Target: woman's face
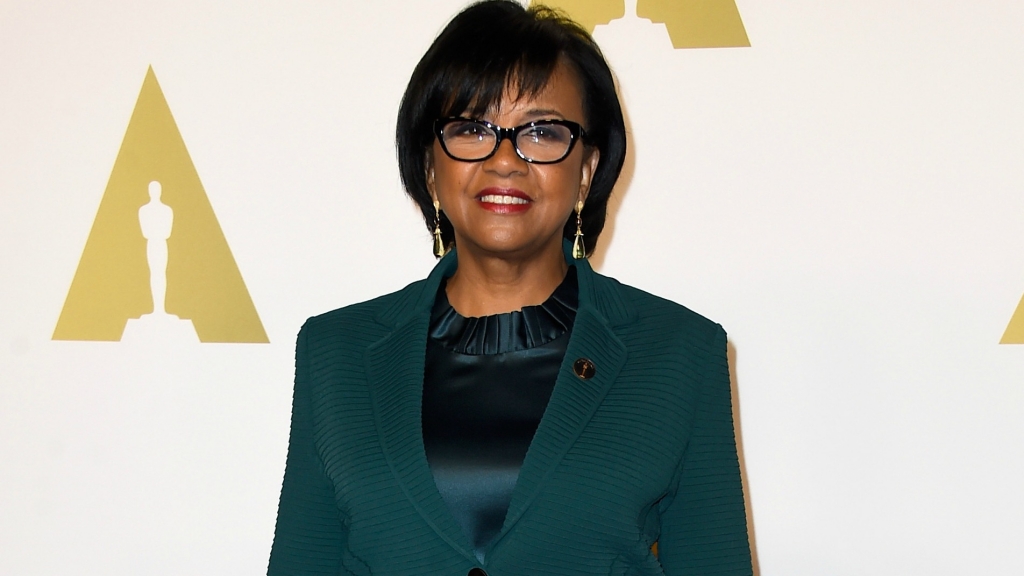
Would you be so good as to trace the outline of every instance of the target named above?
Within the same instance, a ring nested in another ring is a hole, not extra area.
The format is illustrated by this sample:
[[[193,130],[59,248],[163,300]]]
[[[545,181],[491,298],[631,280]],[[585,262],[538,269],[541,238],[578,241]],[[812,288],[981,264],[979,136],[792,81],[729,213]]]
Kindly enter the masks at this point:
[[[578,201],[586,198],[599,158],[598,150],[578,143],[563,161],[552,164],[535,164],[527,162],[518,156],[511,141],[504,139],[492,157],[476,162],[464,162],[449,158],[436,139],[428,156],[427,187],[454,227],[457,246],[464,250],[516,259],[560,250],[563,227]],[[480,119],[508,128],[539,120],[570,120],[585,126],[582,93],[575,75],[564,63],[559,63],[546,87],[535,96],[515,100],[513,95],[506,95],[495,109],[489,111]]]

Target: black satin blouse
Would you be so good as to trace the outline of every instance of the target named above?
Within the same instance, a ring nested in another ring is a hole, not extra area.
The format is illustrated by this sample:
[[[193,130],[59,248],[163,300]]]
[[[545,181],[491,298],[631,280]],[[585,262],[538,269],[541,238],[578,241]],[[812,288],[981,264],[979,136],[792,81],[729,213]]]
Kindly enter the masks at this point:
[[[501,529],[523,461],[548,402],[567,346],[579,301],[575,268],[570,267],[564,280],[545,303],[514,312],[470,319],[459,315],[450,305],[442,282],[432,311],[425,366],[422,417],[426,456],[438,490],[482,562],[486,548]]]

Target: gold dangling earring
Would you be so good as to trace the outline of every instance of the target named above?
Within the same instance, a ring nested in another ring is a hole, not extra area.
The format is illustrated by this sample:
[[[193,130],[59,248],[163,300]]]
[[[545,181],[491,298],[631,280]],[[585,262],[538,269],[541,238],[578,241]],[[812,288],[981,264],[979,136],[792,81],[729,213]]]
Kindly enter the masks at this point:
[[[577,227],[573,244],[572,253],[573,258],[578,259],[582,259],[586,258],[586,252],[583,239],[581,215],[584,202],[582,200],[578,201],[576,206],[577,222]]]
[[[435,227],[433,233],[433,253],[438,260],[443,257],[448,252],[443,241],[440,221],[439,202],[434,200],[433,205],[435,209]]]

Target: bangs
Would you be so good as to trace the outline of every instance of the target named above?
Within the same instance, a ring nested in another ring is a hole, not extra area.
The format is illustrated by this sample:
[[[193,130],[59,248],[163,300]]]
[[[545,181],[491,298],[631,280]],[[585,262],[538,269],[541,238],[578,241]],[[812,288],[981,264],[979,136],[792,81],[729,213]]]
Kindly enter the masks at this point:
[[[475,13],[463,13],[458,26],[446,30],[435,45],[436,53],[427,55],[424,59],[440,64],[425,87],[424,112],[437,117],[468,115],[478,118],[499,104],[508,95],[515,100],[534,96],[544,89],[567,47],[564,36],[554,18],[546,19],[495,17],[481,10]]]
[[[467,62],[451,70],[440,79],[438,89],[437,98],[441,100],[447,97],[447,101],[439,102],[439,116],[453,116],[468,115],[474,118],[479,118],[499,105],[504,97],[508,97],[515,101],[536,96],[546,87],[558,63],[559,53],[558,49],[547,52],[540,52],[536,54],[524,54],[516,49],[516,54],[509,54],[519,59],[504,62],[499,58],[482,61]]]

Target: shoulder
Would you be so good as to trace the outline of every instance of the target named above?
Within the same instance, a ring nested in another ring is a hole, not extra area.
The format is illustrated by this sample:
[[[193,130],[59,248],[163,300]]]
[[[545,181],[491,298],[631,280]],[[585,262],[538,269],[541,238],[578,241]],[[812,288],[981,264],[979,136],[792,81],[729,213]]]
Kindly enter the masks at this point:
[[[323,338],[357,338],[363,335],[371,335],[385,332],[389,325],[387,318],[397,310],[403,309],[410,305],[422,292],[425,279],[412,283],[397,291],[362,302],[352,304],[308,318],[300,331],[300,338],[315,340]]]
[[[663,322],[703,333],[714,334],[724,330],[719,324],[681,304],[619,281],[620,280],[594,272],[595,289],[600,293],[613,293],[618,295],[632,310],[636,320],[642,323]]]

